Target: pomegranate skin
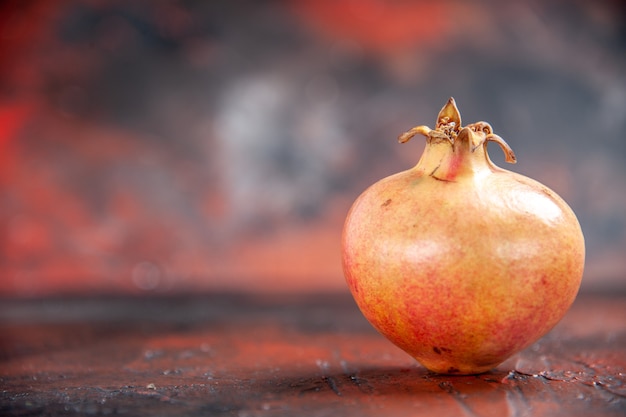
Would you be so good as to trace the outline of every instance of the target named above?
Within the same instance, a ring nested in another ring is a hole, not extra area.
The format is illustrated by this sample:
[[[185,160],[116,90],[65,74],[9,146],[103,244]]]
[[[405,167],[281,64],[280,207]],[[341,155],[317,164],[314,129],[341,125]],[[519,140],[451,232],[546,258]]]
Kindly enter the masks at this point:
[[[421,126],[400,137],[402,142],[417,132],[428,137],[424,154],[416,166],[375,183],[359,196],[347,214],[342,237],[342,260],[346,281],[360,310],[377,330],[432,372],[448,374],[478,374],[492,369],[512,355],[533,343],[549,331],[564,315],[576,297],[583,273],[585,252],[583,235],[575,214],[557,194],[537,181],[495,166],[489,159],[486,149],[487,140],[495,140],[502,146],[509,161],[514,161],[514,155],[503,140],[492,133],[490,125],[480,122],[462,128],[454,100],[450,99],[439,115],[435,131]]]

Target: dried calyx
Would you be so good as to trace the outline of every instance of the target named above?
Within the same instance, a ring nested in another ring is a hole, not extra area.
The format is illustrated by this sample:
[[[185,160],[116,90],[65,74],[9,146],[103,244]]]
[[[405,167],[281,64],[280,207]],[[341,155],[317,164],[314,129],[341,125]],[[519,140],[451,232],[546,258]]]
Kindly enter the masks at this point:
[[[493,133],[493,130],[489,123],[481,121],[462,127],[460,113],[456,105],[454,98],[451,97],[438,114],[435,130],[423,125],[417,126],[402,134],[398,138],[399,143],[405,143],[418,133],[424,135],[427,139],[429,143],[433,142],[448,141],[452,146],[457,141],[462,141],[466,138],[472,152],[481,146],[486,147],[487,142],[492,141],[498,144],[504,152],[506,162],[511,163],[516,163],[516,158],[514,153],[507,143],[499,136]]]

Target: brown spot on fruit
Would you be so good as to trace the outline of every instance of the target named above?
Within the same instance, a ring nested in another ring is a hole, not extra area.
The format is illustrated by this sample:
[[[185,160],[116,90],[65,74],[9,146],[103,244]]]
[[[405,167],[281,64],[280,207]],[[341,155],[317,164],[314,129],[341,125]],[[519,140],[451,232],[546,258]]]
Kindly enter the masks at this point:
[[[391,199],[387,199],[381,206],[381,207],[385,207],[389,205],[392,201]]]
[[[440,355],[444,353],[451,353],[452,351],[451,349],[443,347],[433,347],[433,350],[435,353]]]

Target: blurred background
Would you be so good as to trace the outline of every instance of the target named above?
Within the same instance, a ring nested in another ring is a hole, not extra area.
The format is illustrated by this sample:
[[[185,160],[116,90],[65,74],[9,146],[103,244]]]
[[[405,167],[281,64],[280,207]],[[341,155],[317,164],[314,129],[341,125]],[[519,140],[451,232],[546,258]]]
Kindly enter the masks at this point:
[[[340,260],[340,230],[350,204],[370,183],[416,164],[424,146],[422,137],[400,146],[395,136],[418,124],[433,126],[438,112],[450,95],[455,97],[465,123],[486,119],[517,153],[518,165],[505,167],[539,180],[559,193],[577,213],[586,238],[587,260],[583,290],[626,290],[626,8],[620,0],[517,1],[391,0],[244,0],[228,1],[17,0],[0,2],[0,296],[31,297],[71,294],[153,294],[226,291],[265,292],[313,292],[346,291]],[[498,147],[490,151],[497,165],[506,165]]]

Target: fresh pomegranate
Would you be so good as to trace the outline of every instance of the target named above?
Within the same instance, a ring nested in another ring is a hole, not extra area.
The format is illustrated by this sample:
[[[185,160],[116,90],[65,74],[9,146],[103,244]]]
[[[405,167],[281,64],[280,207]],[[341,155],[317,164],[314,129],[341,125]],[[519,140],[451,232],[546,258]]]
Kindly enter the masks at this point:
[[[493,141],[503,149],[507,162],[515,163],[514,153],[502,138],[494,134],[488,122],[478,122],[463,127],[454,99],[450,98],[439,114],[434,131],[425,126],[415,127],[398,138],[403,143],[419,132],[427,137],[427,143],[423,155],[415,167],[380,180],[358,197],[349,212],[344,227],[342,241],[343,267],[347,283],[362,313],[377,330],[431,371],[446,374],[475,374],[490,370],[515,353],[527,347],[549,331],[562,317],[575,299],[582,277],[585,253],[583,235],[575,214],[555,192],[534,180],[495,166],[487,155],[487,142]]]

